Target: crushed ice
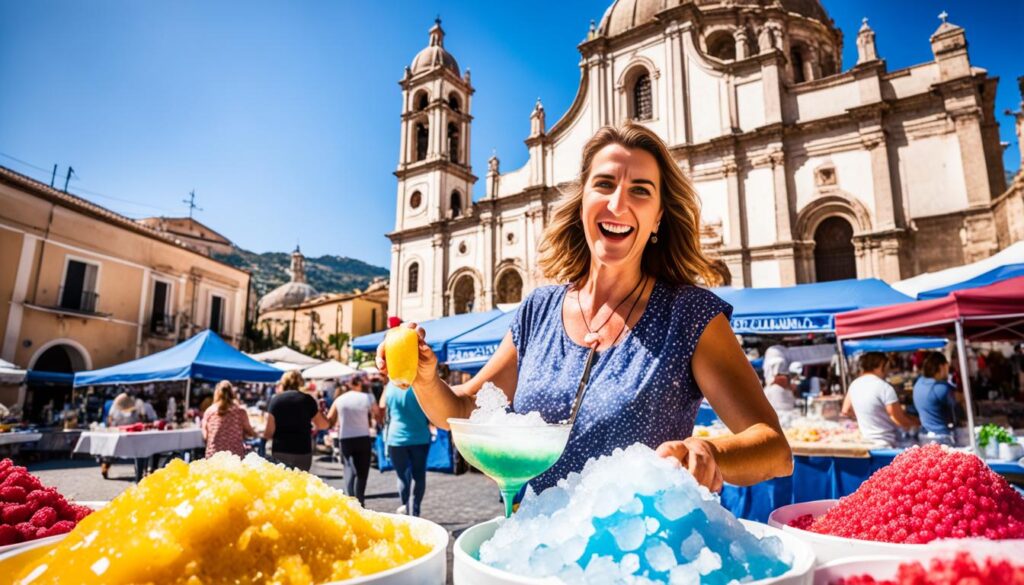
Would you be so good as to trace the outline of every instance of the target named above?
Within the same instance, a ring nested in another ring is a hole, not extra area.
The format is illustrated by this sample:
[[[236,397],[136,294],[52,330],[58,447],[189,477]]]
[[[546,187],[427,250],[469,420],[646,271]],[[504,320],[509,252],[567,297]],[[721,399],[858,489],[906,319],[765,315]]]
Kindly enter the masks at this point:
[[[581,473],[573,473],[539,495],[528,489],[516,515],[503,521],[491,539],[480,547],[481,562],[518,575],[533,577],[555,576],[569,585],[628,585],[742,582],[778,576],[789,570],[793,560],[776,536],[759,539],[747,531],[733,515],[720,506],[716,496],[698,484],[689,473],[639,443],[624,450],[618,448],[612,455],[588,461]]]
[[[475,397],[476,408],[469,417],[471,423],[510,426],[543,426],[547,424],[538,412],[531,412],[527,414],[519,414],[509,411],[509,401],[505,392],[490,382],[485,382]]]

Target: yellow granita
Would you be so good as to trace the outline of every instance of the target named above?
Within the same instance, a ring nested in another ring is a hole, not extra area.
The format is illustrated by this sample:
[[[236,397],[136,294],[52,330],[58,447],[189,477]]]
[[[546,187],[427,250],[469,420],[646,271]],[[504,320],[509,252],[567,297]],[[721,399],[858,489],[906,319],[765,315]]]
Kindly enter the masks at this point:
[[[396,567],[426,554],[432,547],[414,538],[407,524],[361,508],[355,499],[346,496],[310,474],[275,465],[253,454],[242,460],[225,452],[187,465],[178,459],[115,498],[109,505],[85,518],[63,541],[24,568],[15,584],[24,585],[71,583],[112,585],[142,583],[157,585],[273,584],[290,585],[322,583],[370,574]]]

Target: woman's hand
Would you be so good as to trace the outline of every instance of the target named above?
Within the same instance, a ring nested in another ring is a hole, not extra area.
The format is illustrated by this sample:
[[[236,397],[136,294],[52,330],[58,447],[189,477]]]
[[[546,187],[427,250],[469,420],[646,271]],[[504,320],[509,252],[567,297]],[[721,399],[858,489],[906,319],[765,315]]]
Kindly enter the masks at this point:
[[[425,341],[425,330],[413,322],[409,322],[402,325],[418,331],[418,364],[416,377],[412,385],[426,387],[438,379],[437,367],[438,361],[436,356],[430,347]],[[378,345],[376,356],[376,364],[381,373],[387,376],[387,367],[385,349],[385,342]]]
[[[657,455],[668,458],[674,458],[693,475],[699,484],[703,485],[713,492],[720,492],[723,486],[723,477],[716,460],[716,449],[712,443],[695,437],[691,437],[681,441],[670,441],[662,443],[656,450]]]

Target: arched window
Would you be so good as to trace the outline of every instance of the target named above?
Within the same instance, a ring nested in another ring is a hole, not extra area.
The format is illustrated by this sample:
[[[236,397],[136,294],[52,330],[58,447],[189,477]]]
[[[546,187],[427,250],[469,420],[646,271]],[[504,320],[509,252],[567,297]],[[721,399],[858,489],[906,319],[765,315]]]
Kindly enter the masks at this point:
[[[633,119],[638,120],[648,120],[653,118],[653,113],[652,92],[650,76],[648,73],[644,73],[637,77],[633,87]]]
[[[459,153],[459,131],[457,125],[454,123],[449,123],[447,129],[447,134],[450,160],[458,164],[460,160]]]
[[[408,268],[408,277],[407,292],[411,294],[418,292],[419,264],[414,262]]]
[[[791,50],[791,65],[793,73],[793,79],[794,83],[801,83],[805,81],[803,50],[799,45],[794,45]]]
[[[415,160],[420,161],[425,160],[427,153],[429,137],[429,131],[427,127],[424,123],[416,123],[416,155]]]
[[[461,112],[461,103],[458,94],[452,92],[449,96],[448,101],[450,109],[456,112]]]
[[[834,216],[826,219],[817,226],[814,235],[815,247],[814,251],[816,280],[820,282],[857,278],[854,244],[852,240],[853,234],[853,229],[850,223],[842,217]]]
[[[707,50],[709,55],[723,61],[734,61],[736,58],[736,42],[731,32],[727,31],[719,31],[707,37]]]
[[[823,48],[821,52],[822,56],[821,61],[821,73],[823,77],[834,75],[838,73],[837,68],[836,61],[831,52],[828,51]]]
[[[460,192],[456,190],[451,192],[450,199],[450,205],[451,217],[455,218],[461,216],[462,212],[462,198]]]
[[[523,283],[521,275],[514,269],[509,269],[502,273],[499,277],[496,288],[497,303],[516,303],[522,301],[522,295]]]
[[[428,96],[426,92],[421,91],[417,96],[415,101],[416,103],[416,110],[421,111],[425,109],[429,104],[429,100]]]
[[[467,274],[463,274],[456,282],[453,288],[452,297],[452,313],[457,315],[472,312],[475,300],[475,288],[473,278]]]

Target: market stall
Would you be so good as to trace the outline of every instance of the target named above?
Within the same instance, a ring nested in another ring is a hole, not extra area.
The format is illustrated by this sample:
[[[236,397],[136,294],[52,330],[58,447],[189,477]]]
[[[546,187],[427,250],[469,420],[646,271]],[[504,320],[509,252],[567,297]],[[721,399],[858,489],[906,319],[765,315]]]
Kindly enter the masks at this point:
[[[447,355],[448,359],[447,364],[451,369],[474,374],[484,366],[497,349],[504,337],[509,331],[516,312],[510,311],[487,323],[473,330],[463,334],[449,341]]]
[[[301,370],[321,364],[322,361],[297,351],[287,346],[281,346],[275,349],[259,353],[251,354],[244,354],[253,359],[270,365],[281,370]]]
[[[926,273],[894,283],[892,287],[899,292],[919,300],[943,297],[956,290],[988,285],[1024,274],[1024,240],[1011,245],[990,257],[968,264],[933,272]]]
[[[974,411],[967,365],[966,341],[1024,340],[1024,275],[980,288],[956,291],[941,299],[912,302],[848,312],[836,316],[836,334],[840,347],[847,340],[875,337],[883,335],[927,334],[955,335],[966,408],[969,435],[972,448],[976,448],[974,432]]]
[[[332,359],[315,366],[302,370],[302,377],[307,380],[319,380],[348,378],[361,372],[357,369]]]

